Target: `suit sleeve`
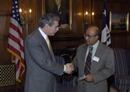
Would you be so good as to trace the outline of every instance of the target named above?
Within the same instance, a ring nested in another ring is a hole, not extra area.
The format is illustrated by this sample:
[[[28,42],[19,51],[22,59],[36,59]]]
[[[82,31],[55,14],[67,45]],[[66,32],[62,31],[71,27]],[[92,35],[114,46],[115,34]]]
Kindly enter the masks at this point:
[[[115,69],[114,66],[114,54],[112,48],[111,51],[110,49],[108,53],[106,53],[107,55],[105,56],[107,56],[104,62],[105,62],[105,67],[100,71],[93,74],[92,74],[94,79],[94,83],[96,83],[100,82],[105,79],[106,79],[113,74],[114,74]]]
[[[79,49],[78,47],[76,55],[73,60],[72,63],[74,67],[74,72],[78,67],[78,55]]]
[[[32,62],[36,63],[39,67],[47,71],[58,75],[62,75],[64,67],[64,65],[59,64],[55,62],[50,59],[51,57],[49,53],[48,54],[47,50],[43,44],[43,43],[33,38],[34,39],[30,38],[28,40],[27,38],[25,42],[26,48],[27,51],[25,52],[28,52],[26,56],[30,56],[29,57],[32,61]]]

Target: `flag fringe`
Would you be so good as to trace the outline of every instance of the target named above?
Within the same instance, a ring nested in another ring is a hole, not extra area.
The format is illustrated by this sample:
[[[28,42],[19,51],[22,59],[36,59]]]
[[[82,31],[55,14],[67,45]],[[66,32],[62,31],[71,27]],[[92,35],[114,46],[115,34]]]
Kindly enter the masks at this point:
[[[15,62],[13,59],[13,55],[19,59],[20,60],[20,64],[24,69],[21,74],[20,76],[22,79],[22,76],[25,71],[25,66],[21,61],[21,59],[19,55],[18,55],[8,48],[7,47],[7,51],[12,54],[12,60],[11,58],[12,63],[16,63]],[[20,82],[21,84],[21,80],[17,78],[16,77],[16,81]]]

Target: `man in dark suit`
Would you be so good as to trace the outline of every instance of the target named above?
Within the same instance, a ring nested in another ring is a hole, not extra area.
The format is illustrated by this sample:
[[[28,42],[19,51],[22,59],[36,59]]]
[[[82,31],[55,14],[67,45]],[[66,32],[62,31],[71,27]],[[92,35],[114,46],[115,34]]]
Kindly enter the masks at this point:
[[[75,57],[72,63],[73,63],[75,69],[78,68],[78,78],[79,76],[77,92],[107,92],[107,78],[113,74],[114,74],[114,57],[113,50],[109,47],[103,44],[99,41],[100,33],[99,28],[95,26],[90,26],[86,31],[85,35],[84,35],[86,42],[86,44],[83,44],[78,47],[76,56]]]
[[[55,0],[55,2],[57,6],[52,9],[51,13],[57,14],[60,18],[60,22],[63,23],[65,22],[66,18],[66,8],[62,5],[61,4],[61,0]]]
[[[25,44],[25,51],[26,69],[26,74],[25,85],[24,92],[57,92],[57,84],[55,75],[62,75],[63,73],[64,72],[69,74],[73,71],[73,67],[72,64],[61,65],[56,63],[52,48],[48,39],[48,36],[53,36],[58,31],[58,27],[59,23],[58,24],[59,18],[57,15],[49,13],[50,14],[46,14],[46,13],[42,15],[40,19],[39,24],[40,27],[37,29],[32,33],[26,37]]]

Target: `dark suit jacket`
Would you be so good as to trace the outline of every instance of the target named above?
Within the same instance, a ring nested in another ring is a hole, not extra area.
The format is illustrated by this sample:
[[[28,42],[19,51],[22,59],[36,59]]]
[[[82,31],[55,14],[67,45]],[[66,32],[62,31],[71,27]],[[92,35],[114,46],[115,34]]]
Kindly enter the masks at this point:
[[[54,9],[50,12],[56,14],[60,17],[60,21],[64,21],[66,18],[66,8],[62,5],[61,5],[59,10],[59,12],[57,7],[58,6],[54,7]],[[58,11],[58,12],[57,13],[57,11]]]
[[[24,92],[57,92],[57,86],[55,74],[60,75],[62,75],[64,67],[65,66],[56,63],[55,60],[53,52],[51,47],[51,55],[50,53],[47,44],[45,40],[42,36],[38,29],[29,35],[27,37],[25,41],[25,52],[26,68],[26,76]]]
[[[78,87],[77,92],[107,92],[107,78],[113,74],[114,74],[114,57],[113,50],[110,48],[106,46],[100,42],[99,43],[99,44],[96,51],[94,56],[95,56],[99,58],[99,61],[98,62],[94,60],[92,61],[91,65],[91,69],[90,73],[93,75],[94,81],[90,83],[85,80],[78,81]],[[87,46],[88,45],[84,44],[80,46],[79,45],[76,56],[73,61],[72,63],[74,64],[75,70],[78,66],[78,77],[83,77],[84,75],[85,58],[86,54]]]

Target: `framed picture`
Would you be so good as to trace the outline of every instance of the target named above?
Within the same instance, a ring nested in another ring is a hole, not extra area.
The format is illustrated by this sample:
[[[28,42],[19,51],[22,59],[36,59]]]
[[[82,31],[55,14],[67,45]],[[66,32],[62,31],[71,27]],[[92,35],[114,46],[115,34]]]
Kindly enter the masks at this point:
[[[127,32],[128,31],[129,23],[129,13],[113,13],[110,11],[109,25],[109,28],[111,32]]]
[[[61,30],[64,31],[68,30],[66,31],[71,30],[72,30],[72,0],[42,0],[42,14],[46,12],[49,13],[53,13],[59,16],[60,17],[59,26],[60,32]],[[57,6],[60,4],[60,7]]]

